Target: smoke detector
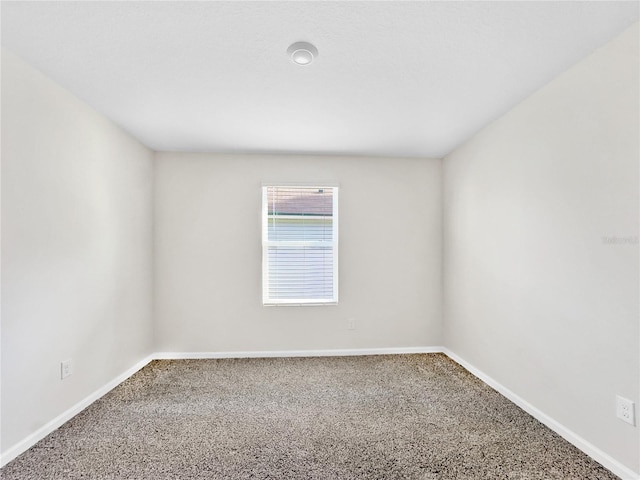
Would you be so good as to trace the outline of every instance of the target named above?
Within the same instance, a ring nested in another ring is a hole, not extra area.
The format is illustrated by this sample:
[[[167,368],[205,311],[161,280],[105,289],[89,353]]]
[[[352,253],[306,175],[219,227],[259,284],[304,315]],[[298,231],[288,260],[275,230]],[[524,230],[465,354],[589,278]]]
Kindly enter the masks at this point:
[[[287,50],[287,52],[291,59],[295,64],[303,66],[308,65],[313,62],[314,58],[318,56],[318,52],[317,48],[313,45],[307,42],[296,42],[290,46]]]

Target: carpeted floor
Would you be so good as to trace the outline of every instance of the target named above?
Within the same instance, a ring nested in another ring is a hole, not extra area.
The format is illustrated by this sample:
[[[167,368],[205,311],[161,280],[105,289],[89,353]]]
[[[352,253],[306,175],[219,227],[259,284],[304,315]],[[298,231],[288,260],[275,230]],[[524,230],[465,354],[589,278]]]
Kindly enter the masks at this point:
[[[377,479],[443,480],[448,479],[578,480],[618,478],[442,354],[350,357],[154,361],[0,471],[2,480],[112,479],[151,480],[176,479]]]

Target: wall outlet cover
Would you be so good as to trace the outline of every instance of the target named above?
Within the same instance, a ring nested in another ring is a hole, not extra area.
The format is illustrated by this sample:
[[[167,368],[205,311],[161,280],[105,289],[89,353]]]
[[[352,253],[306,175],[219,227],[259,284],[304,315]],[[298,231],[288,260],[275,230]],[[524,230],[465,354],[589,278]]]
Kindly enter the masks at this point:
[[[635,426],[635,407],[634,402],[630,400],[620,396],[616,396],[616,416],[620,419],[630,424]]]
[[[61,379],[64,379],[68,377],[73,373],[72,366],[72,361],[73,360],[69,359],[61,362]]]

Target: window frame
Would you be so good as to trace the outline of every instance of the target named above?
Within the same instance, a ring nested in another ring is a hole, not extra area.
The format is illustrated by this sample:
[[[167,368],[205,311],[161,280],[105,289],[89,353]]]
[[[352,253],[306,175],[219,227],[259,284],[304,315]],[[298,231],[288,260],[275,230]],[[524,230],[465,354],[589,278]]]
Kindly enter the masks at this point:
[[[338,209],[339,185],[334,183],[312,183],[308,184],[300,183],[291,184],[279,182],[280,183],[262,183],[262,190],[261,230],[262,248],[262,306],[315,306],[338,305],[338,290],[339,233]],[[329,299],[274,299],[268,297],[269,287],[269,267],[268,248],[274,246],[304,247],[309,246],[331,246],[333,258],[332,278],[333,282],[333,297]],[[269,240],[268,235],[269,216],[268,211],[268,188],[303,188],[332,189],[332,241],[303,241]]]

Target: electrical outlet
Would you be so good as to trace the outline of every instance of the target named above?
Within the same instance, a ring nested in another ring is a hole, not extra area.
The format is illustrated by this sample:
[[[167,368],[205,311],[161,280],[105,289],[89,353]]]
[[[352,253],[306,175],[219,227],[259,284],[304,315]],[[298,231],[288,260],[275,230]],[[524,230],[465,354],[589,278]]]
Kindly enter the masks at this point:
[[[347,321],[347,326],[348,330],[355,330],[356,328],[355,323],[355,319],[353,318],[349,318]]]
[[[620,396],[616,396],[616,416],[620,419],[630,424],[635,426],[635,415],[634,402],[628,399],[624,398]]]
[[[61,379],[64,379],[68,377],[73,373],[72,366],[72,361],[73,360],[70,359],[63,361],[61,363]]]

